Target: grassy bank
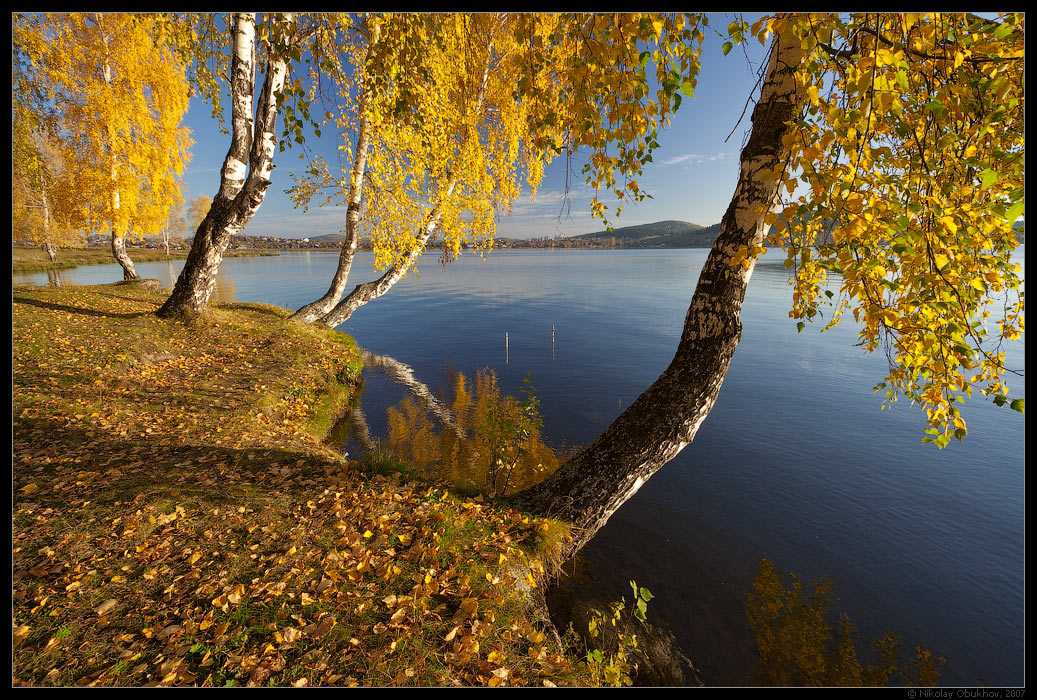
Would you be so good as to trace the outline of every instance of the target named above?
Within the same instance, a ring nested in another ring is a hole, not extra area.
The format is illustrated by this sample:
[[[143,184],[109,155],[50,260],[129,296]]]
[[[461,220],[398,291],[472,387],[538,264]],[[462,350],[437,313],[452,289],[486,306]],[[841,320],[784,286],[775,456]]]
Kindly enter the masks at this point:
[[[163,297],[141,282],[108,285],[13,289],[13,682],[18,685],[530,685],[587,683],[588,678],[546,635],[541,610],[517,591],[538,571],[544,543],[556,537],[557,528],[432,486],[366,471],[324,443],[323,436],[348,399],[360,371],[359,352],[346,335],[289,323],[283,310],[259,304],[219,304],[208,317],[188,324],[154,317]]]
[[[57,269],[69,269],[87,265],[104,264],[111,264],[116,262],[109,248],[94,248],[62,249],[57,252],[57,261],[52,264],[45,252],[40,248],[15,246],[12,250],[14,273],[31,273]],[[187,258],[187,250],[171,250],[167,257],[165,250],[139,249],[130,247],[127,252],[135,263],[152,262]],[[241,251],[227,250],[223,257],[251,257],[277,255],[274,251]]]

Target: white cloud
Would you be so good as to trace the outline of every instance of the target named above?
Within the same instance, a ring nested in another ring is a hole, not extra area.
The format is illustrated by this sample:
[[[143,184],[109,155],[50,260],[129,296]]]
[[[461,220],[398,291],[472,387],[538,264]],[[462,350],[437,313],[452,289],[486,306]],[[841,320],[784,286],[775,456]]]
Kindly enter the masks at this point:
[[[689,163],[693,164],[733,159],[735,152],[718,152],[716,153],[708,154],[690,153],[670,158],[659,163],[660,167],[684,163]]]

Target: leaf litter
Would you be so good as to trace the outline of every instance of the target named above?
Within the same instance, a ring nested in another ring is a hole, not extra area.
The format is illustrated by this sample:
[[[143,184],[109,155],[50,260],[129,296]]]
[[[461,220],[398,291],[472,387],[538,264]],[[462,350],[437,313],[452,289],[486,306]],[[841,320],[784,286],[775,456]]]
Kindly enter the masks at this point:
[[[542,522],[424,482],[361,473],[322,439],[360,376],[359,352],[348,336],[289,323],[283,310],[260,304],[225,304],[193,322],[167,321],[152,315],[163,299],[143,284],[13,289],[13,683],[17,685],[144,686],[488,685],[565,685],[586,682],[575,664],[547,635],[543,611],[517,592],[516,571],[544,575],[537,548]]]

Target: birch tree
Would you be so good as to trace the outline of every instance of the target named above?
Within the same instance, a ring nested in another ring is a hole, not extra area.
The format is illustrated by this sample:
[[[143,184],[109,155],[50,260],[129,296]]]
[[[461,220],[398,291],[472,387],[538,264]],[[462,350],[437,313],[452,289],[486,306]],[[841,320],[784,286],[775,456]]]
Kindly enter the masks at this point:
[[[206,215],[198,227],[186,263],[169,298],[157,313],[162,317],[205,312],[225,250],[233,235],[243,230],[261,206],[271,182],[275,154],[286,146],[278,137],[278,116],[284,116],[284,132],[302,144],[304,126],[318,126],[309,116],[309,100],[299,78],[291,77],[291,63],[300,61],[305,48],[313,76],[320,69],[337,72],[334,47],[339,40],[339,28],[350,24],[347,18],[286,13],[265,15],[257,22],[256,13],[235,13],[226,20],[230,49],[229,57],[220,51],[218,23],[212,15],[168,19],[164,29],[174,35],[183,55],[194,57],[193,77],[197,90],[213,105],[214,115],[218,116],[222,85],[226,84],[231,95],[230,145],[221,170],[219,188]],[[213,68],[227,70],[223,81]],[[292,99],[296,111],[289,109]]]
[[[59,12],[15,16],[14,39],[21,61],[18,68],[43,96],[38,104],[52,114],[53,133],[68,161],[76,164],[69,174],[74,176],[77,209],[84,228],[109,231],[113,254],[129,280],[138,276],[125,248],[126,240],[157,234],[180,196],[180,176],[189,157],[189,132],[181,123],[189,102],[183,66],[169,48],[156,40],[153,31],[154,18],[146,15]]]
[[[228,23],[232,52],[230,68],[231,102],[231,144],[223,163],[219,187],[208,213],[199,226],[183,269],[170,296],[157,313],[161,316],[171,316],[188,311],[203,312],[214,288],[223,253],[232,236],[243,229],[261,205],[270,182],[277,139],[275,131],[279,96],[285,85],[295,24],[295,15],[275,15],[269,19],[270,41],[263,70],[258,105],[253,105],[256,90],[257,30],[255,13],[235,13]]]
[[[463,241],[483,241],[492,235],[493,215],[515,196],[515,171],[536,158],[520,148],[514,131],[523,114],[501,108],[500,97],[506,82],[494,77],[509,49],[506,18],[498,14],[436,16],[394,15],[368,17],[365,24],[369,40],[354,68],[360,76],[354,114],[357,135],[352,166],[341,175],[339,195],[348,201],[346,234],[338,268],[326,295],[296,312],[296,320],[316,321],[333,326],[344,322],[356,308],[385,293],[408,273],[432,236],[443,230],[443,248],[457,253]],[[375,281],[359,285],[340,303],[360,236],[362,196],[365,186],[375,192],[363,208],[367,228],[375,247],[375,267],[387,271]],[[292,190],[297,202],[305,204],[316,187],[331,180],[323,163]],[[534,187],[541,171],[533,170],[530,179]]]
[[[190,199],[187,203],[186,222],[186,229],[190,232],[196,231],[201,224],[212,205],[212,198],[204,195],[199,195]]]
[[[462,241],[481,241],[492,235],[492,221],[499,206],[517,195],[514,172],[529,153],[521,151],[514,131],[521,120],[499,108],[503,83],[493,77],[507,51],[505,19],[500,15],[482,14],[435,18],[439,26],[426,34],[426,17],[397,16],[385,30],[397,32],[374,45],[374,54],[382,65],[408,65],[407,59],[421,57],[416,70],[398,77],[376,73],[368,113],[383,114],[392,109],[392,117],[378,119],[368,142],[372,167],[367,173],[374,195],[367,206],[367,221],[375,252],[375,265],[387,270],[377,280],[358,285],[319,320],[332,328],[344,322],[358,307],[382,295],[407,275],[433,235],[443,230],[443,245],[447,251],[459,251]],[[421,37],[437,38],[431,48]],[[534,188],[538,176],[531,176]]]
[[[871,352],[885,343],[889,359],[888,396],[904,395],[924,407],[931,441],[942,447],[952,435],[961,439],[966,428],[956,405],[975,388],[1006,404],[1005,365],[998,345],[1022,332],[1022,295],[1018,266],[1010,261],[1015,242],[1011,226],[1022,210],[1023,102],[1022,85],[1023,17],[1012,13],[995,22],[965,15],[863,14],[845,17],[827,14],[768,16],[752,27],[736,21],[729,29],[733,43],[754,36],[772,44],[747,143],[741,151],[738,184],[694,291],[675,357],[660,377],[596,439],[541,483],[509,499],[515,506],[565,519],[575,527],[570,552],[578,550],[647,479],[691,442],[716,401],[741,333],[740,308],[756,262],[768,243],[784,248],[795,273],[794,317],[812,319],[830,296],[838,314],[848,307],[861,322],[861,346]],[[786,225],[768,235],[780,212]],[[995,332],[983,322],[996,311]],[[824,284],[829,275],[838,292]],[[936,164],[953,172],[942,176]]]
[[[442,234],[443,259],[449,261],[467,244],[490,249],[498,217],[508,213],[524,179],[533,196],[550,159],[585,145],[593,154],[588,179],[596,189],[611,189],[622,197],[643,197],[634,177],[657,144],[654,137],[680,102],[679,88],[690,94],[697,65],[697,47],[702,37],[694,21],[682,16],[630,14],[608,16],[535,14],[459,15],[428,17],[390,15],[368,21],[379,23],[380,39],[373,36],[356,70],[365,74],[355,104],[356,146],[351,164],[334,176],[326,163],[317,162],[291,191],[297,203],[306,206],[322,185],[337,188],[338,201],[347,203],[346,235],[336,273],[326,295],[296,312],[294,319],[334,326],[344,323],[357,308],[382,295],[405,276],[438,232]],[[360,219],[375,248],[375,268],[385,271],[379,278],[356,286],[341,302],[360,235]],[[651,100],[646,66],[651,58],[663,85],[656,100]],[[618,159],[607,154],[610,146],[618,149]],[[597,212],[606,209],[596,198]]]
[[[48,130],[32,113],[19,105],[16,97],[12,129],[12,230],[14,239],[40,246],[47,254],[51,262],[56,262],[59,247],[82,242],[83,233],[74,229],[68,175],[60,149]]]
[[[341,297],[347,284],[353,261],[361,239],[360,224],[363,187],[374,122],[371,80],[364,77],[373,70],[378,61],[377,50],[382,30],[382,18],[373,15],[364,18],[360,25],[361,41],[341,48],[346,60],[352,64],[352,71],[356,79],[340,85],[339,90],[345,100],[335,120],[337,127],[343,135],[343,142],[339,147],[344,161],[348,162],[351,143],[348,136],[355,130],[356,140],[350,169],[340,177],[340,196],[344,195],[347,208],[345,220],[345,234],[335,272],[327,292],[320,298],[296,311],[291,319],[309,323],[317,320],[329,312]],[[287,191],[298,206],[307,207],[311,199],[322,186],[328,186],[332,180],[327,164],[322,158],[317,157],[306,175]],[[342,180],[348,176],[348,185]],[[328,197],[325,203],[330,202],[333,197]]]

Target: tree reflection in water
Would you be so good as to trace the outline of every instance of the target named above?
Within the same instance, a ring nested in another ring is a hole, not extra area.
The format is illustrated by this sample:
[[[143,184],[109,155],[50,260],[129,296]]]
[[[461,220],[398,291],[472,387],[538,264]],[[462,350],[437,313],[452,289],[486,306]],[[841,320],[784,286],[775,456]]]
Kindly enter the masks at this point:
[[[378,441],[377,450],[402,462],[423,476],[443,479],[462,489],[484,491],[493,497],[513,493],[538,482],[557,469],[566,455],[548,446],[541,438],[539,404],[527,379],[521,398],[502,395],[495,372],[490,369],[479,370],[473,381],[460,372],[451,374],[446,395],[438,397],[423,383],[418,380],[409,366],[392,358],[364,351],[364,368],[384,371],[394,381],[407,387],[412,394],[387,410],[388,436]],[[375,446],[362,411],[356,406],[350,413],[351,432],[364,450],[370,452]]]

